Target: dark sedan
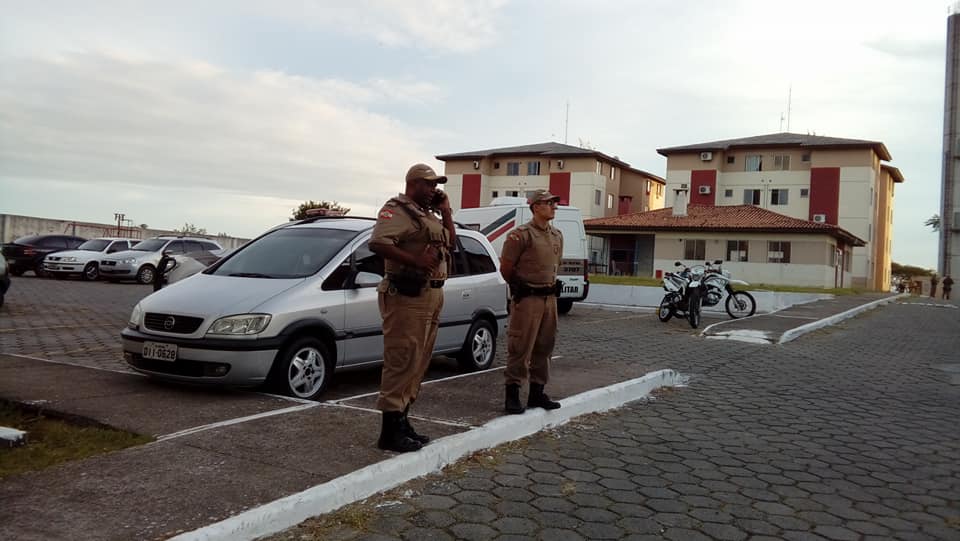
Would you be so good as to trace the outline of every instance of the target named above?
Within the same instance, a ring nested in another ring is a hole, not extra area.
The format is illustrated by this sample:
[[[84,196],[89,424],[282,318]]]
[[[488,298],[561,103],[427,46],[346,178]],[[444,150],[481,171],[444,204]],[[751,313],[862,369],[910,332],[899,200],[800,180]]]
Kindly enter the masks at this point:
[[[1,256],[0,259],[0,307],[2,307],[4,301],[4,297],[6,292],[9,288],[11,283],[7,269],[6,262]]]
[[[46,235],[32,235],[19,238],[10,243],[2,244],[2,254],[12,275],[19,276],[28,271],[32,271],[38,276],[44,275],[43,267],[43,261],[46,255],[59,251],[75,249],[88,239],[69,235],[50,234]]]

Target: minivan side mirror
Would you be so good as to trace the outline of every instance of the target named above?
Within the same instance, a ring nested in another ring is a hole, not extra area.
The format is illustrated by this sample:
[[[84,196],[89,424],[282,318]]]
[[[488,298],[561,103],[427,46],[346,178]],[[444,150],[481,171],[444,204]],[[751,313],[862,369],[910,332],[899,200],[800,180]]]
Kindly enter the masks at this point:
[[[723,263],[723,260],[718,259],[714,261],[715,262],[713,263],[718,265]]]
[[[682,262],[678,261],[676,263],[675,261],[675,266],[679,267],[683,266]]]
[[[383,277],[374,273],[361,271],[357,273],[353,281],[353,285],[357,288],[370,287],[376,287],[382,281]]]

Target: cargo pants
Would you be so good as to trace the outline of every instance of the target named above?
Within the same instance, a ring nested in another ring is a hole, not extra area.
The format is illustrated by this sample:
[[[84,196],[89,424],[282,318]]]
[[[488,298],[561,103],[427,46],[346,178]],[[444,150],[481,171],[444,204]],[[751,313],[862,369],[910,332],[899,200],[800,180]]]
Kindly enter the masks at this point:
[[[557,313],[556,296],[528,296],[514,303],[509,320],[507,346],[507,365],[505,371],[505,385],[522,384],[527,378],[531,383],[546,385],[549,379],[550,358],[554,349],[557,327]]]
[[[379,307],[383,321],[384,357],[381,380],[381,388],[376,405],[380,411],[402,411],[417,398],[422,380],[429,366],[433,351],[443,302],[443,289],[427,287],[416,297],[380,292],[378,296]]]

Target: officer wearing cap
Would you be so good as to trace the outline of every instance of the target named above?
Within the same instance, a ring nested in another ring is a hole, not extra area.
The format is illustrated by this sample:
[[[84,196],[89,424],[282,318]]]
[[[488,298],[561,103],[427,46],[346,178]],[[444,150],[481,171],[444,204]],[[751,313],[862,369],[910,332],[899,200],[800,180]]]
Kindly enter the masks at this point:
[[[513,304],[508,329],[508,350],[505,374],[505,409],[507,413],[518,414],[526,411],[519,398],[520,385],[528,378],[530,382],[527,407],[541,407],[548,410],[560,408],[560,404],[550,399],[543,391],[549,379],[549,363],[555,343],[557,324],[557,309],[556,298],[561,287],[557,276],[563,249],[562,233],[550,224],[555,215],[559,198],[545,190],[537,190],[529,201],[533,215],[532,220],[510,232],[505,240],[501,257],[501,273],[510,286]]]
[[[405,192],[388,200],[379,212],[369,245],[370,249],[384,258],[386,277],[378,286],[379,307],[383,321],[384,359],[377,408],[382,411],[382,427],[378,442],[379,448],[399,452],[418,451],[430,438],[417,433],[410,424],[408,417],[410,407],[417,397],[432,355],[443,301],[443,285],[448,273],[449,254],[456,235],[449,202],[444,192],[437,189],[437,185],[447,181],[445,176],[437,175],[432,168],[424,164],[416,164],[407,171]]]

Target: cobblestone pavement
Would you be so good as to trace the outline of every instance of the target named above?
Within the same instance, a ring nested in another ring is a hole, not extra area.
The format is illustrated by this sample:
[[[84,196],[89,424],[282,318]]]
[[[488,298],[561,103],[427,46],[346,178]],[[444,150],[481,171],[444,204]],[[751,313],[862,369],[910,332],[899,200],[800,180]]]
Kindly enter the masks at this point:
[[[950,380],[960,346],[960,312],[954,305],[905,303],[889,305],[783,346],[749,345],[685,337],[670,352],[638,335],[604,342],[614,322],[606,322],[591,345],[606,362],[620,362],[626,355],[670,358],[671,366],[692,375],[690,384],[607,414],[582,417],[569,425],[475,456],[444,471],[270,537],[274,540],[324,540],[531,539],[556,540],[597,539],[759,540],[960,539],[960,382]]]

